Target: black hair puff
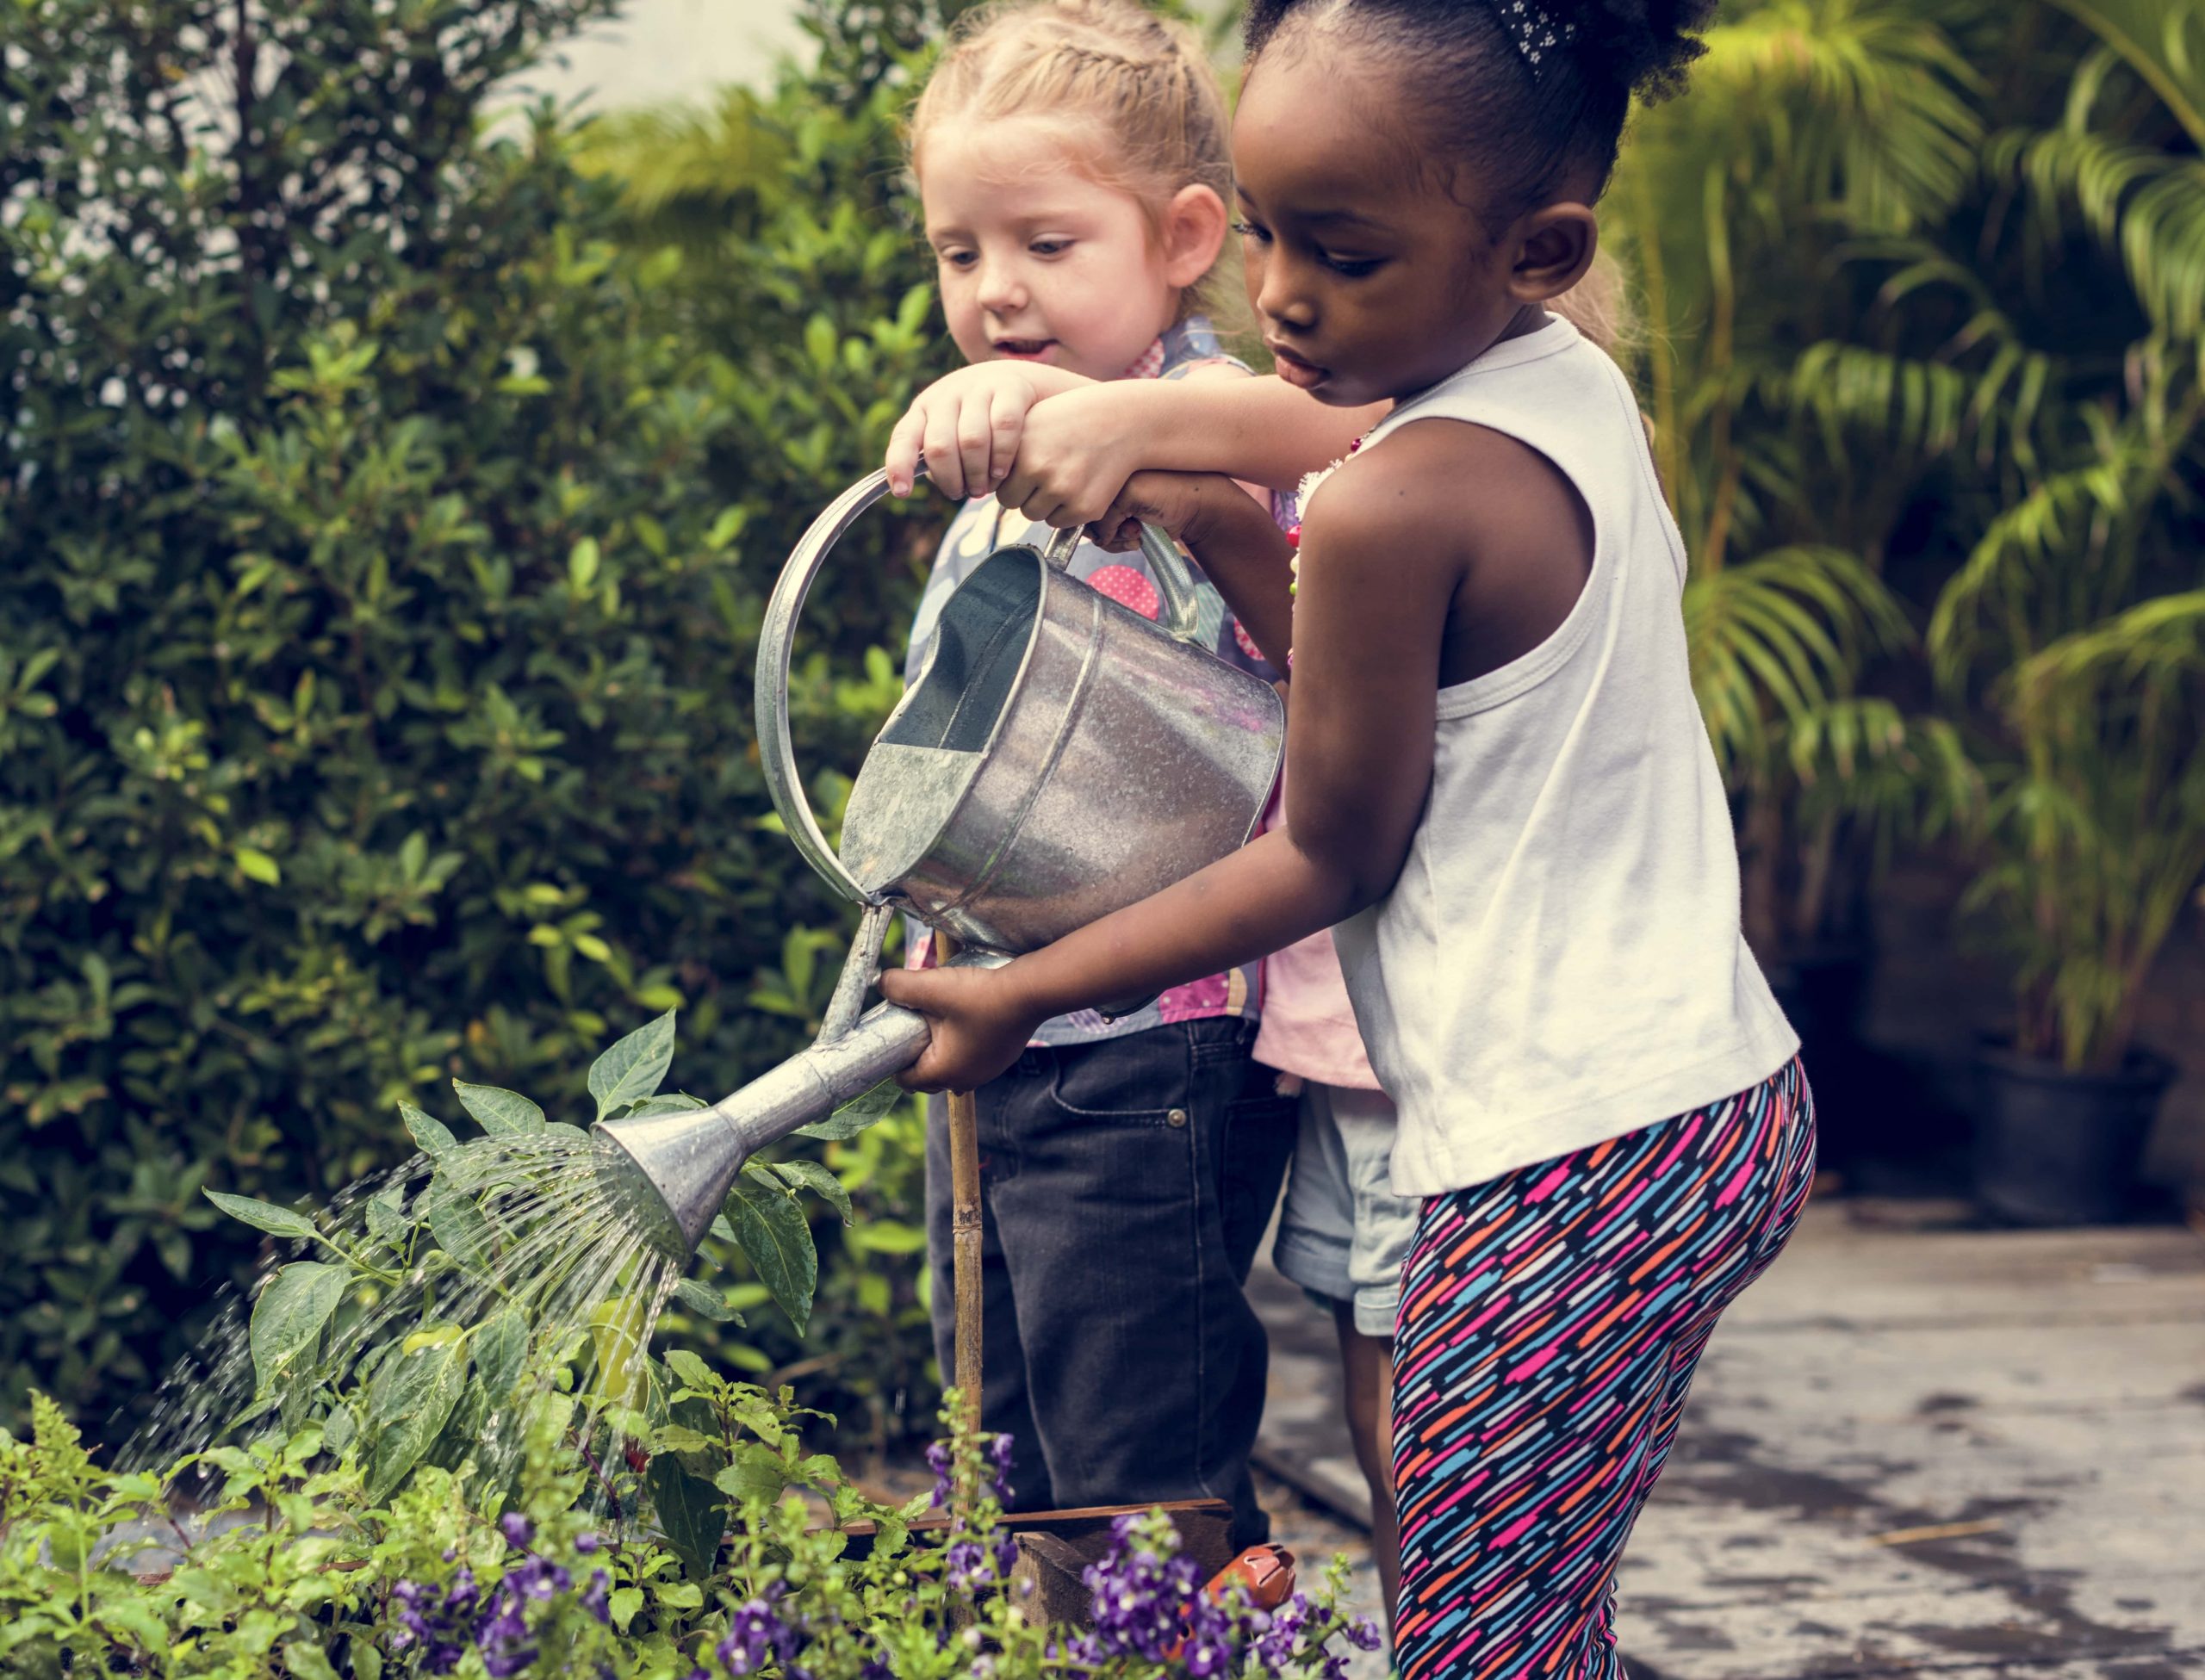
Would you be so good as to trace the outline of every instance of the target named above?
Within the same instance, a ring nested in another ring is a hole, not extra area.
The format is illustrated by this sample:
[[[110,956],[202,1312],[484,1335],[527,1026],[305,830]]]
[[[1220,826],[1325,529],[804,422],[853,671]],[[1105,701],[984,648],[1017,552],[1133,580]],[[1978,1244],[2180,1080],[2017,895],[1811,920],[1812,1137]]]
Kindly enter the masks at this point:
[[[1690,67],[1706,50],[1697,38],[1714,21],[1717,0],[1581,0],[1579,4],[1552,3],[1547,9],[1559,19],[1569,19],[1578,24],[1578,58],[1587,70],[1606,73],[1643,102],[1656,102],[1684,91]]]
[[[1656,102],[1682,91],[1692,64],[1706,50],[1697,38],[1716,15],[1717,0],[1531,0],[1567,42],[1534,61],[1519,49],[1503,18],[1504,0],[1250,0],[1244,37],[1252,65],[1284,29],[1307,20],[1388,53],[1418,84],[1415,107],[1429,114],[1428,142],[1441,158],[1476,160],[1491,196],[1488,208],[1505,217],[1530,206],[1583,170],[1600,188],[1606,184],[1632,98]]]

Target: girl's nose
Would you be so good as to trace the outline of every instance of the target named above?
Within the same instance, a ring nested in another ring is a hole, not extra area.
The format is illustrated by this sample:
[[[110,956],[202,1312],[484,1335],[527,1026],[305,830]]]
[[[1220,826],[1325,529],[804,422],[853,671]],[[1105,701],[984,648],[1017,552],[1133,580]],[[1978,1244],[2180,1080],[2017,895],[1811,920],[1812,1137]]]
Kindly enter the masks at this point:
[[[984,260],[977,288],[976,297],[983,309],[997,314],[1011,313],[1024,307],[1028,300],[1025,284],[1016,263]]]
[[[1275,251],[1266,255],[1252,301],[1260,317],[1302,328],[1313,324],[1316,313],[1305,288],[1299,284],[1296,267]]]

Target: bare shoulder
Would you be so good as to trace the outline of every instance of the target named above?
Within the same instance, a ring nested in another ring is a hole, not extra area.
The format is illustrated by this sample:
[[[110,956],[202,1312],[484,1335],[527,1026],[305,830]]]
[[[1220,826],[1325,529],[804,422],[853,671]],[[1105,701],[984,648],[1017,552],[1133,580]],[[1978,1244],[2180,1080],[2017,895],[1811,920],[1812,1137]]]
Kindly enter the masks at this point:
[[[1379,448],[1355,456],[1339,466],[1310,496],[1302,511],[1302,545],[1332,550],[1413,545],[1429,548],[1436,533],[1447,530],[1459,503],[1431,469],[1428,449],[1397,449],[1396,443],[1407,440],[1409,428]]]
[[[1305,513],[1302,550],[1315,549],[1375,582],[1382,575],[1388,591],[1413,581],[1428,604],[1444,594],[1446,617],[1440,678],[1451,685],[1498,668],[1536,647],[1568,617],[1591,573],[1594,539],[1590,511],[1569,480],[1551,460],[1514,437],[1471,423],[1437,418],[1410,422],[1350,462],[1320,488]]]

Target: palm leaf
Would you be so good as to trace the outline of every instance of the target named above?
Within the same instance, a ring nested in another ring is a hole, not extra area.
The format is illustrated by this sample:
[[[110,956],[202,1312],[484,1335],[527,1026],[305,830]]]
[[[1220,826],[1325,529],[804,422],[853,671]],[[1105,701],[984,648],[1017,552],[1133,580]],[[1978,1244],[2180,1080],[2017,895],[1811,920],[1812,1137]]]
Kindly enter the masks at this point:
[[[1792,547],[1769,551],[1749,561],[1694,577],[1685,590],[1684,610],[1693,683],[1718,759],[1733,775],[1767,759],[1780,723],[1798,724],[1849,691],[1867,657],[1902,644],[1909,635],[1903,611],[1881,581],[1860,557],[1831,548]]]
[[[2052,0],[2053,3],[2090,29],[2146,83],[2200,150],[2205,150],[2205,0]]]

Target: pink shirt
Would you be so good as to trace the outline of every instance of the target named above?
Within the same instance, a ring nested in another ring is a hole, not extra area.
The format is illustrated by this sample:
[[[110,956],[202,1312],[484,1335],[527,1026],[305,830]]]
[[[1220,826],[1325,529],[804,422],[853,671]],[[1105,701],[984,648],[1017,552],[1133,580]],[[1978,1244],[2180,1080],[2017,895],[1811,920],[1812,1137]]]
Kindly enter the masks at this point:
[[[1375,1091],[1382,1088],[1365,1053],[1330,930],[1322,931],[1265,958],[1262,966],[1263,1009],[1252,1056],[1264,1065],[1321,1084]],[[1283,781],[1264,824],[1266,832],[1284,828]]]

